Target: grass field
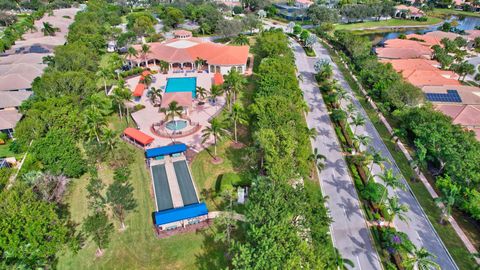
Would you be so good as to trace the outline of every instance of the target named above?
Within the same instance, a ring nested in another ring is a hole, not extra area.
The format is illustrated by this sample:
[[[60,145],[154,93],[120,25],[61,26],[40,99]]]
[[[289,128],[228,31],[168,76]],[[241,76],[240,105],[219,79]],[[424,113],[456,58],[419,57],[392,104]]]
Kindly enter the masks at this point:
[[[145,166],[143,152],[131,146],[136,161],[131,165],[132,174],[131,181],[135,189],[135,196],[138,206],[136,211],[128,215],[126,220],[127,230],[121,233],[116,230],[112,236],[112,240],[103,257],[95,258],[95,245],[89,241],[83,249],[76,254],[67,253],[60,257],[57,269],[160,269],[201,269],[206,265],[212,265],[219,268],[226,266],[222,250],[216,247],[212,240],[211,233],[207,230],[202,233],[190,233],[178,235],[165,239],[157,239],[154,234],[151,214],[154,210],[154,200],[152,196],[151,182],[149,174]],[[88,182],[88,176],[72,181],[66,202],[69,206],[73,220],[79,223],[88,214],[86,195],[86,186]],[[101,179],[106,183],[112,182],[112,170],[107,166],[102,165],[99,171]],[[114,221],[117,230],[119,226],[118,222]]]
[[[480,13],[463,11],[459,10],[449,9],[442,9],[436,8],[432,11],[428,12],[428,15],[431,16],[443,18],[451,16],[451,15],[460,16],[480,17]]]
[[[393,19],[382,21],[371,21],[359,23],[343,24],[339,24],[335,25],[335,30],[354,30],[369,29],[386,28],[401,27],[405,26],[409,27],[414,26],[427,26],[436,24],[441,23],[442,19],[434,17],[429,17],[427,21],[406,20],[400,19]]]
[[[422,182],[414,182],[410,181],[414,173],[408,161],[401,151],[398,150],[388,131],[378,117],[374,110],[363,97],[358,86],[351,76],[349,72],[340,62],[340,58],[329,49],[328,49],[334,61],[339,67],[349,84],[355,92],[357,98],[360,102],[394,158],[402,173],[421,205],[427,216],[455,261],[460,269],[475,269],[476,263],[470,258],[470,254],[456,233],[450,225],[443,225],[439,223],[441,214],[441,210],[436,205]],[[471,227],[469,228],[463,227],[464,230],[469,229],[471,234],[479,231],[473,231]]]
[[[218,269],[223,268],[227,265],[223,255],[223,249],[215,244],[210,229],[197,233],[189,233],[177,235],[166,239],[157,239],[154,234],[151,215],[154,210],[154,201],[150,175],[145,165],[143,151],[129,145],[129,149],[134,153],[134,162],[129,166],[132,172],[131,181],[134,188],[134,195],[138,204],[136,211],[128,215],[126,221],[127,229],[123,232],[118,232],[119,224],[116,220],[112,219],[116,229],[112,236],[112,241],[101,258],[95,258],[95,246],[92,242],[88,241],[83,249],[76,254],[68,252],[60,256],[57,269],[189,269]],[[86,187],[88,183],[88,176],[86,175],[79,179],[72,180],[65,202],[69,207],[73,221],[80,224],[88,213],[86,194],[87,195]],[[101,179],[107,185],[112,182],[112,170],[107,164],[100,164],[98,172]],[[121,121],[115,116],[110,119],[110,126],[119,131],[126,127],[125,121]]]

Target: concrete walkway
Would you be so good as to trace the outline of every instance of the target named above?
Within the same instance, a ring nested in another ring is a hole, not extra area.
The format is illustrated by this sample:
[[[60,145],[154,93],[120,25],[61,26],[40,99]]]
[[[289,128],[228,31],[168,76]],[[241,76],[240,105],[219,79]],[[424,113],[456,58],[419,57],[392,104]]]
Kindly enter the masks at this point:
[[[330,228],[334,245],[344,257],[350,259],[355,265],[354,269],[382,269],[377,253],[373,246],[369,230],[359,204],[359,199],[338,142],[326,108],[314,78],[314,63],[319,59],[306,57],[303,48],[293,41],[293,50],[295,55],[298,72],[302,79],[300,86],[303,91],[305,100],[310,109],[306,119],[309,128],[315,128],[318,134],[312,142],[312,147],[317,148],[320,153],[326,156],[326,168],[320,172],[320,183],[324,197],[328,195],[327,206],[333,221]]]
[[[341,86],[350,93],[351,99],[357,110],[366,120],[365,127],[357,127],[357,134],[368,135],[372,139],[369,146],[380,152],[382,156],[390,160],[391,164],[385,164],[387,169],[393,169],[394,173],[398,176],[405,185],[407,187],[405,191],[401,190],[397,190],[394,192],[390,190],[390,194],[394,194],[399,197],[400,203],[408,205],[410,209],[407,214],[409,221],[405,222],[397,219],[393,222],[398,230],[406,233],[414,244],[419,247],[424,247],[437,257],[436,260],[443,269],[458,269],[443,243],[425,214],[419,203],[409,188],[408,184],[403,177],[388,149],[361,105],[354,95],[352,90],[340,71],[330,58],[328,51],[319,44],[315,44],[314,48],[316,53],[319,58],[327,60],[331,62],[335,79],[338,80]],[[373,168],[373,174],[381,174],[381,168],[375,165]],[[377,177],[376,181],[380,181]]]

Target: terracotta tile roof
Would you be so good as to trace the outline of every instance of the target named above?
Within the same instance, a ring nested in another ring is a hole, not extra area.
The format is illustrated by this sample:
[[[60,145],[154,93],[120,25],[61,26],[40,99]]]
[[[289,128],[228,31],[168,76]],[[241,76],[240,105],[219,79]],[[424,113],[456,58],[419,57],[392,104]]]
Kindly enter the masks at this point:
[[[135,97],[140,97],[142,96],[145,89],[145,84],[141,83],[138,83],[134,90],[133,95]]]
[[[144,133],[139,130],[132,128],[129,127],[124,130],[124,135],[125,135],[138,142],[143,145],[147,145],[154,141],[154,138]]]
[[[423,35],[437,38],[439,40],[444,39],[442,38],[447,38],[451,40],[453,40],[457,37],[461,36],[461,35],[454,33],[450,32],[437,31],[433,31],[427,33]]]
[[[416,41],[412,40],[402,39],[390,39],[392,40],[387,40],[385,43],[385,47],[388,48],[413,49],[423,52],[425,54],[431,54],[432,50],[427,44],[427,46],[421,42]]]
[[[214,74],[213,80],[213,84],[215,85],[219,85],[223,84],[224,80],[223,75],[217,72],[217,73]]]
[[[477,140],[480,141],[480,128],[472,128],[469,130],[471,130],[475,133],[476,137]]]
[[[206,60],[209,64],[218,65],[242,65],[246,64],[248,58],[249,46],[233,46],[214,43],[195,38],[189,38],[187,39],[172,39],[166,42],[160,43],[150,43],[150,53],[146,55],[148,59],[153,59],[164,60],[170,63],[194,62],[199,58]],[[137,56],[131,60],[143,61],[141,53]],[[137,51],[140,49],[140,45],[135,45],[134,47]]]
[[[162,99],[161,105],[160,108],[167,108],[171,102],[175,101],[177,102],[179,106],[186,107],[191,107],[192,103],[192,97],[191,92],[172,92],[170,93],[164,93]]]
[[[23,101],[27,99],[31,96],[33,92],[31,91],[26,91],[20,90],[22,91],[0,91],[0,109],[8,108],[13,107],[19,107]]]
[[[410,59],[419,58],[430,59],[432,54],[431,52],[427,53],[424,52],[416,49],[406,48],[376,48],[376,53],[379,58],[390,59]]]
[[[453,119],[453,124],[459,124],[463,126],[470,127],[480,128],[480,105],[465,105],[443,104],[437,104],[435,108]]]
[[[410,35],[406,35],[407,39],[418,39],[423,41],[419,41],[419,44],[430,47],[434,45],[438,45],[442,44],[440,42],[441,39],[439,39],[434,36],[423,35],[415,34],[408,34]]]
[[[462,85],[458,80],[444,77],[443,72],[428,70],[416,70],[407,76],[404,76],[405,79],[412,84],[418,87],[421,87],[429,85],[437,86],[448,85]]]
[[[20,120],[22,118],[22,114],[20,114],[17,110],[13,109],[11,110],[0,110],[0,130],[9,129],[13,129]]]
[[[398,10],[408,10],[413,14],[423,14],[425,13],[421,10],[415,7],[411,6],[401,5],[395,6],[395,9]]]

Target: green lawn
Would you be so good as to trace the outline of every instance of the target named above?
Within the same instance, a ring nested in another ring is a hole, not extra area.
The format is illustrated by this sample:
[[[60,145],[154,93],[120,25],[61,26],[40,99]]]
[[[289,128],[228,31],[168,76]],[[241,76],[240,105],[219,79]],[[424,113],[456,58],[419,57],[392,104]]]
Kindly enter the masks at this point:
[[[391,27],[414,26],[425,26],[432,25],[440,23],[442,19],[434,17],[429,17],[427,21],[406,20],[400,19],[393,19],[382,21],[371,21],[359,23],[343,24],[339,24],[335,25],[335,30],[357,30],[366,29],[387,28]]]
[[[15,157],[18,161],[22,156],[22,154],[16,154],[11,151],[10,151],[9,147],[11,143],[11,140],[10,140],[6,143],[0,146],[0,158],[11,157]]]
[[[480,17],[480,13],[463,11],[459,10],[449,9],[443,9],[436,8],[432,11],[427,13],[429,14],[427,15],[443,18],[448,17],[452,15],[461,16]]]
[[[135,156],[135,162],[131,165],[132,175],[131,180],[135,190],[135,194],[138,204],[136,212],[129,214],[126,221],[127,230],[121,233],[116,230],[112,236],[112,240],[103,257],[95,258],[95,247],[93,243],[87,242],[86,246],[75,255],[68,253],[61,256],[58,265],[58,269],[160,269],[201,269],[209,265],[217,269],[226,266],[222,250],[216,247],[213,243],[209,228],[205,232],[181,234],[165,239],[157,239],[154,234],[151,214],[154,210],[154,202],[150,176],[145,166],[143,151],[136,149],[132,146]],[[87,215],[86,186],[89,178],[85,176],[73,181],[70,187],[66,202],[69,206],[73,220],[79,223]],[[106,183],[111,182],[112,171],[110,167],[102,165],[99,171],[101,179]],[[118,222],[114,221],[115,227],[119,227]]]
[[[370,118],[396,162],[402,172],[403,176],[407,179],[408,183],[428,217],[434,227],[451,254],[460,269],[475,269],[476,263],[470,258],[470,254],[456,233],[450,225],[443,225],[439,223],[441,214],[440,210],[436,205],[422,182],[414,182],[410,181],[414,173],[408,161],[401,151],[398,150],[387,129],[379,119],[376,113],[364,98],[355,82],[343,65],[341,64],[338,56],[328,49],[334,61],[339,67],[349,84],[355,92],[357,98],[360,102]],[[462,226],[463,230],[469,229],[467,234],[478,234],[478,229]]]

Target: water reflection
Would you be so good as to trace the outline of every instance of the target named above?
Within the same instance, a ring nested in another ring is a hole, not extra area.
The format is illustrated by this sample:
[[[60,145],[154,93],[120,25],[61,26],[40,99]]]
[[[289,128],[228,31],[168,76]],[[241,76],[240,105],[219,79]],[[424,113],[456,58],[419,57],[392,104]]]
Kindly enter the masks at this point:
[[[387,40],[397,38],[401,34],[414,34],[412,33],[422,34],[433,31],[438,30],[438,25],[436,26],[431,26],[423,28],[408,29],[404,28],[402,29],[400,28],[393,31],[381,32],[382,33],[365,34],[372,40],[373,44],[377,44],[385,42]],[[459,24],[457,28],[461,30],[471,30],[475,28],[475,26],[480,26],[480,17],[459,17],[453,16],[445,21],[451,21],[455,19],[457,20]]]

